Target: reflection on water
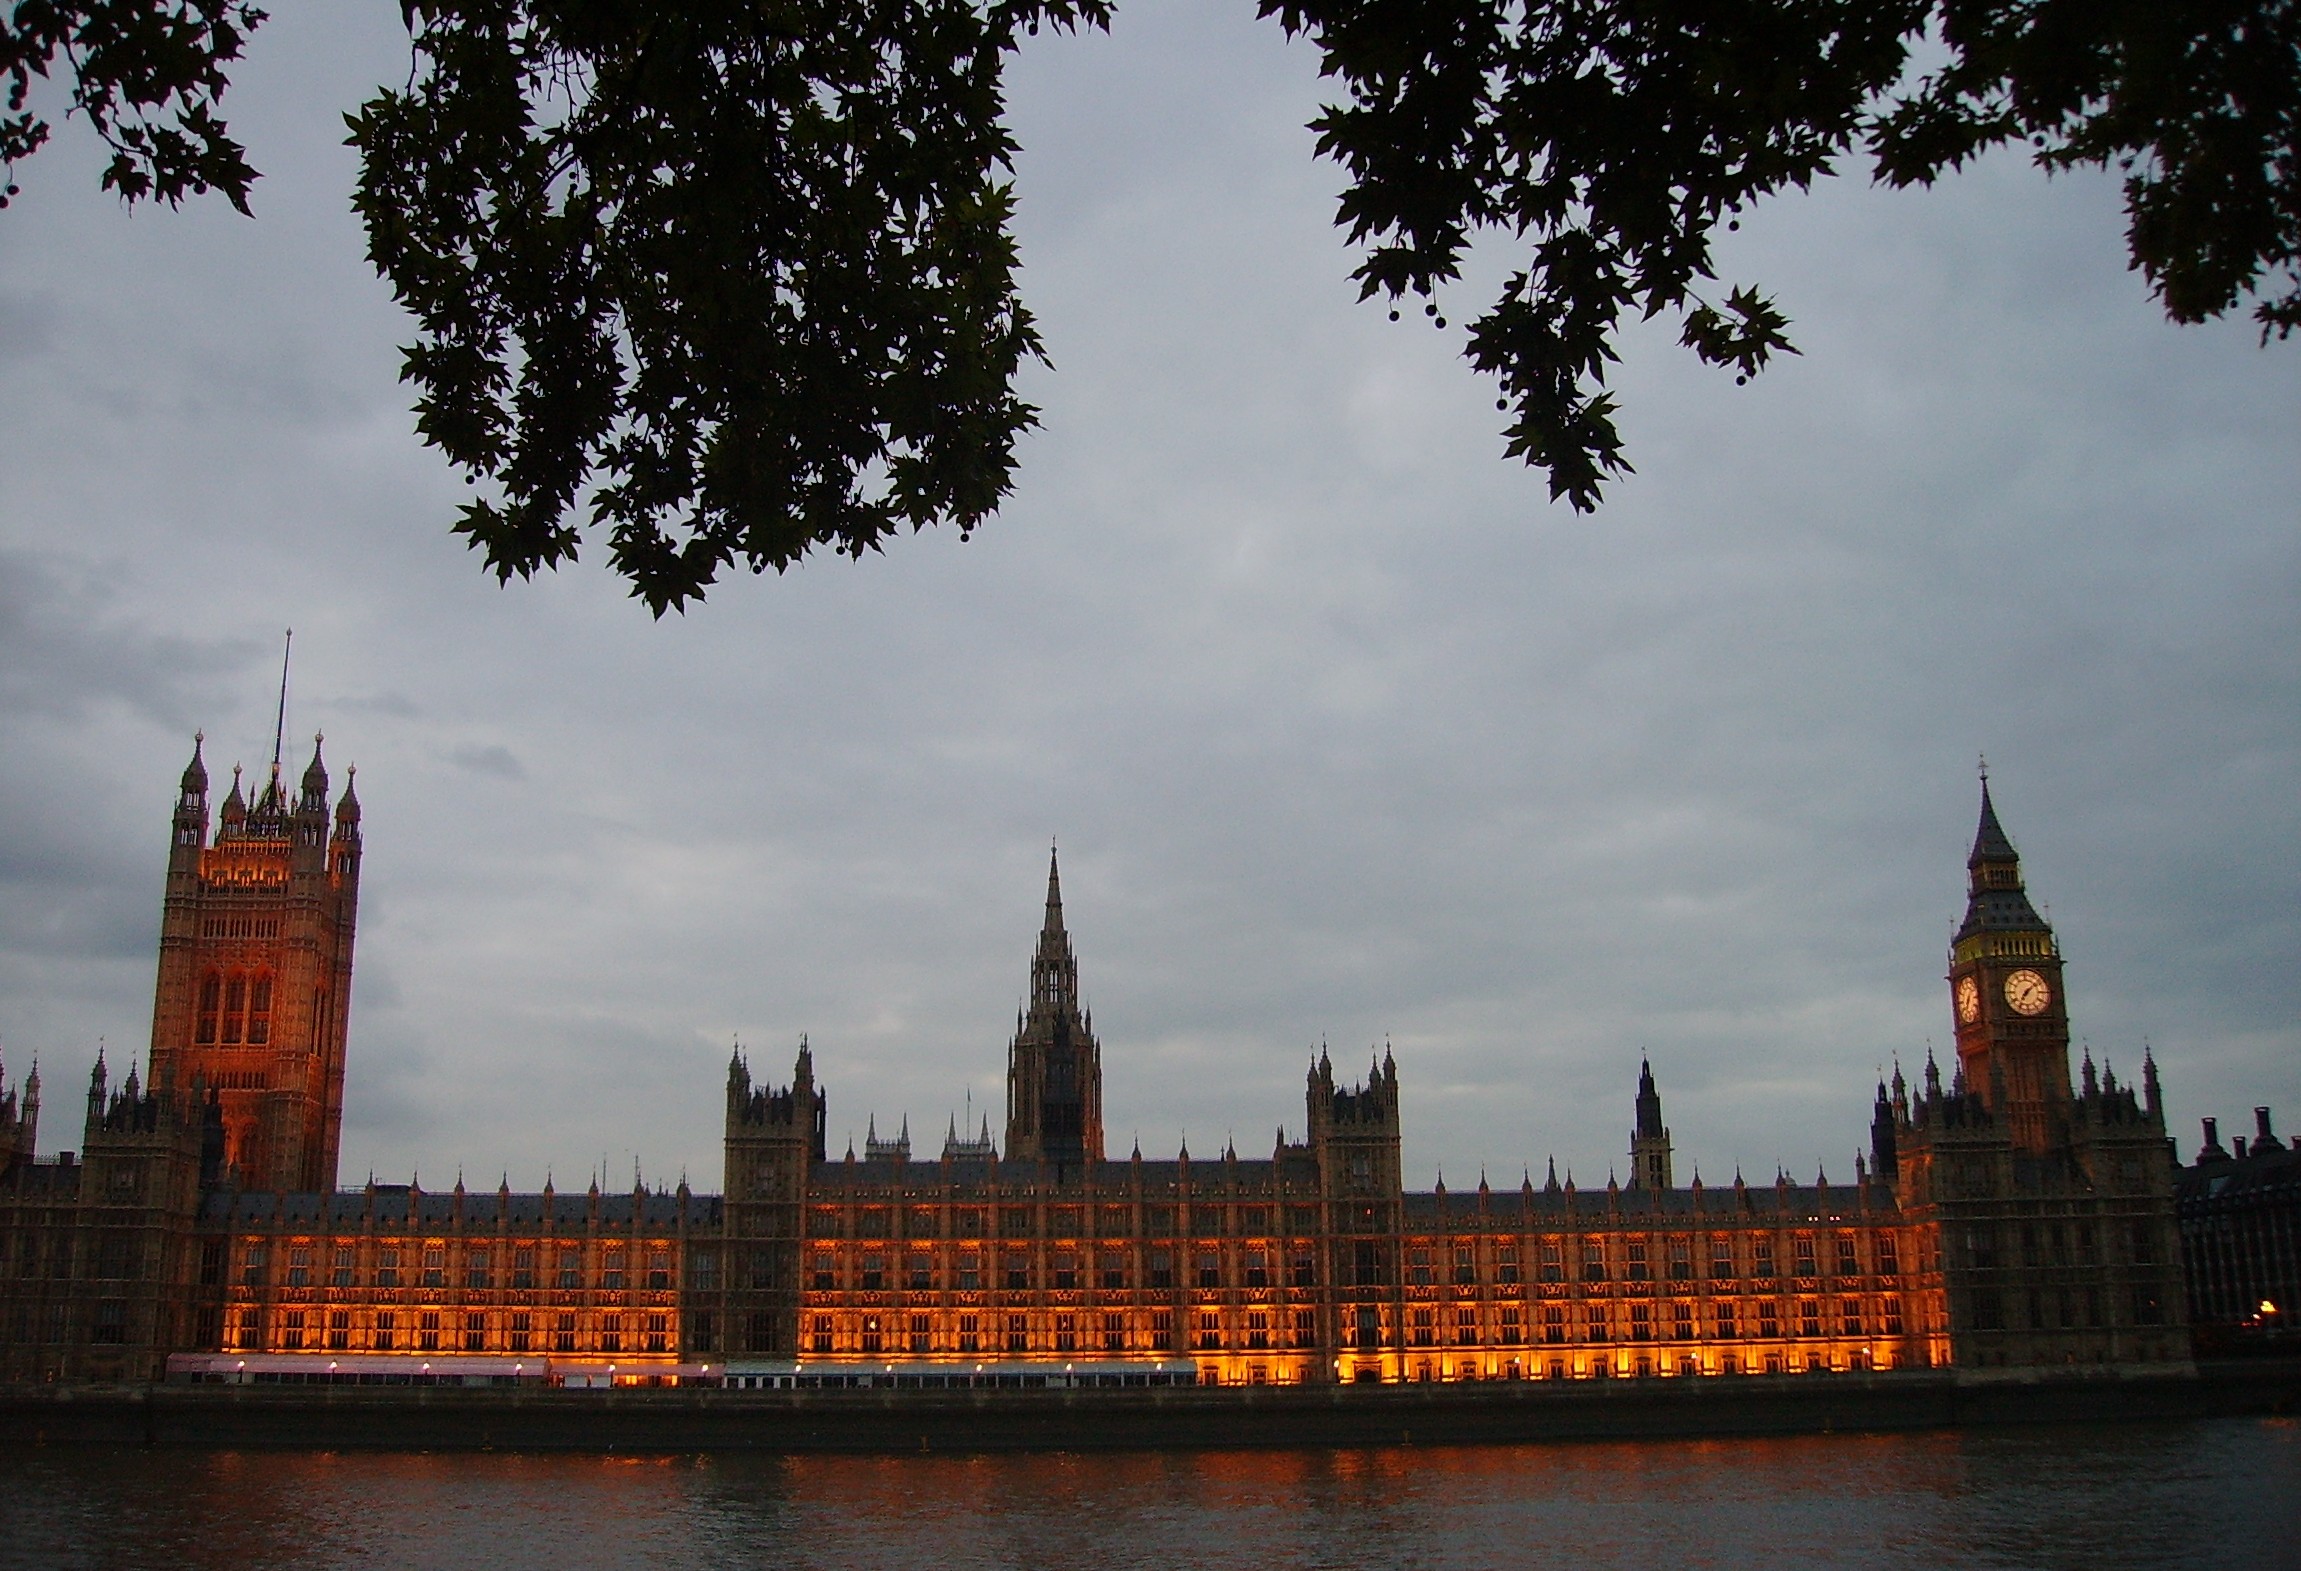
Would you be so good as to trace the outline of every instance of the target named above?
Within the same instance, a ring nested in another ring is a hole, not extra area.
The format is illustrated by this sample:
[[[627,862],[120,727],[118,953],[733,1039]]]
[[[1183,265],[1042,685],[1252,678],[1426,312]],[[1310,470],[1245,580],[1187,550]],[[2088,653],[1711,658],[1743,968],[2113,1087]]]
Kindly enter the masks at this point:
[[[2188,1425],[1449,1449],[902,1458],[245,1453],[0,1449],[0,1566],[163,1566],[222,1571],[285,1567],[480,1567],[490,1571],[719,1566],[802,1567],[1478,1567],[1703,1566],[2212,1568],[2235,1571],[2301,1566],[2301,1430],[2289,1423],[2232,1420]]]

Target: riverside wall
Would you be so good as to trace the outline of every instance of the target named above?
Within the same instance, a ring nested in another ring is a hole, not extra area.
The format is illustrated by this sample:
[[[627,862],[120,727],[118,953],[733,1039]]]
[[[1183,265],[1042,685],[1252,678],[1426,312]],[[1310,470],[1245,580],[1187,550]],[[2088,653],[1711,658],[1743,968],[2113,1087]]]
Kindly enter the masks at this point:
[[[1490,1444],[1576,1439],[1799,1434],[2301,1413],[2301,1359],[2206,1365],[2198,1375],[2144,1374],[1973,1380],[1942,1372],[1606,1382],[1168,1389],[743,1391],[645,1388],[606,1390],[240,1386],[47,1387],[0,1390],[0,1444],[322,1449],[869,1452],[1081,1450]]]

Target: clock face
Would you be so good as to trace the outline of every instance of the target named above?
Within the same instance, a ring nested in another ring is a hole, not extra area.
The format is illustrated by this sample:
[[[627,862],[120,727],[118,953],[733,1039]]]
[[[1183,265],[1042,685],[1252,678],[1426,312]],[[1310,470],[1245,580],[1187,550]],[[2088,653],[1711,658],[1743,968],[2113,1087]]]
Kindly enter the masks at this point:
[[[2035,1016],[2043,1013],[2051,1002],[2050,986],[2038,972],[2025,969],[2013,973],[2006,978],[2004,992],[2007,1003],[2017,1013],[2024,1016]]]
[[[1975,978],[1969,975],[1958,980],[1955,992],[1956,1015],[1961,1023],[1972,1024],[1978,1019],[1980,1011],[1980,997],[1979,988]]]

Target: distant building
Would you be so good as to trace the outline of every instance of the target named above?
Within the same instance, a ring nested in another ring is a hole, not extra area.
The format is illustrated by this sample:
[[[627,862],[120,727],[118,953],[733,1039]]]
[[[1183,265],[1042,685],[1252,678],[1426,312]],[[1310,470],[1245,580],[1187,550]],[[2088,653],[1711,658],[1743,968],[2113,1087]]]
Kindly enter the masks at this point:
[[[1846,1183],[1676,1184],[1657,1082],[1640,1066],[1627,1184],[1409,1189],[1400,1170],[1401,1077],[1388,1051],[1350,1084],[1322,1051],[1309,1065],[1301,1135],[1277,1134],[1267,1154],[1112,1158],[1104,1145],[1101,1048],[1085,1010],[1053,863],[1026,1004],[1010,1041],[1005,1146],[952,1125],[938,1159],[913,1161],[908,1130],[829,1159],[826,1098],[804,1041],[786,1086],[757,1085],[739,1050],[725,1084],[723,1192],[538,1193],[333,1186],[361,832],[349,790],[329,818],[318,751],[292,808],[274,782],[250,809],[235,788],[212,846],[198,748],[176,807],[151,1068],[114,1091],[95,1066],[79,1156],[34,1160],[39,1084],[0,1093],[0,1379],[212,1378],[285,1380],[828,1383],[1261,1383],[1721,1376],[1946,1367],[1979,1374],[2058,1365],[2185,1366],[2191,1357],[2156,1067],[2145,1063],[2140,1093],[2092,1070],[2072,1087],[2060,957],[1984,789],[1967,916],[1948,958],[1959,1061],[1952,1084],[1878,1086],[1869,1155]]]
[[[2289,1144],[2275,1136],[2269,1106],[2254,1108],[2256,1131],[2250,1143],[2240,1135],[2227,1150],[2219,1143],[2217,1119],[2203,1119],[2203,1142],[2194,1164],[2176,1174],[2176,1208],[2182,1237],[2190,1313],[2200,1349],[2220,1353],[2280,1350],[2301,1346],[2294,1319],[2301,1314],[2301,1141]]]

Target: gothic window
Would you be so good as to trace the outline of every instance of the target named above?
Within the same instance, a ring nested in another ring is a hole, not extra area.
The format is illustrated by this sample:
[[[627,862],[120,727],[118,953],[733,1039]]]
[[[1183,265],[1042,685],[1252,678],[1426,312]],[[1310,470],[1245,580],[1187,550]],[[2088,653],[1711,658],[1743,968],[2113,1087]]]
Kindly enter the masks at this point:
[[[981,1289],[981,1255],[970,1252],[960,1255],[958,1266],[958,1286],[961,1291],[973,1292]]]
[[[668,1290],[672,1285],[671,1257],[669,1251],[664,1249],[655,1249],[650,1252],[646,1285],[649,1290]]]
[[[297,1309],[283,1312],[279,1340],[281,1348],[289,1350],[301,1349],[303,1343],[306,1313]]]
[[[864,1210],[858,1218],[857,1236],[873,1238],[887,1238],[892,1236],[892,1223],[890,1211],[882,1207],[872,1207]]]
[[[1261,1248],[1253,1248],[1246,1251],[1245,1264],[1246,1287],[1261,1288],[1269,1286],[1268,1252]]]
[[[1555,1242],[1545,1242],[1540,1245],[1540,1268],[1542,1281],[1553,1283],[1562,1281],[1562,1246]]]
[[[420,1312],[417,1326],[419,1351],[437,1351],[440,1347],[441,1313],[432,1309]]]
[[[1031,1284],[1028,1255],[1012,1251],[1003,1257],[1003,1285],[1010,1291],[1028,1290]]]
[[[1011,1238],[1026,1238],[1032,1235],[1031,1214],[1029,1207],[1004,1207],[1001,1213],[1002,1235]]]
[[[301,1288],[310,1285],[310,1272],[311,1250],[307,1247],[296,1247],[290,1249],[287,1282],[288,1287]]]
[[[532,1314],[527,1312],[514,1312],[509,1318],[508,1344],[510,1352],[523,1353],[530,1351],[532,1332]]]
[[[1671,1280],[1680,1281],[1691,1280],[1692,1274],[1690,1239],[1674,1238],[1669,1241],[1669,1276]]]
[[[396,1340],[396,1311],[380,1311],[375,1315],[372,1333],[372,1344],[376,1351],[389,1351],[394,1348]]]
[[[1849,1336],[1860,1336],[1864,1334],[1861,1300],[1849,1297],[1842,1300],[1840,1305],[1842,1333]]]
[[[2156,1264],[2155,1240],[2149,1224],[2136,1222],[2130,1225],[2129,1240],[2131,1260],[2138,1265]]]
[[[1518,1248],[1513,1243],[1498,1246],[1496,1253],[1496,1271],[1498,1281],[1506,1285],[1520,1283],[1520,1272]]]
[[[1473,1285],[1477,1280],[1475,1247],[1467,1243],[1457,1245],[1454,1254],[1454,1282],[1458,1285]]]
[[[1058,1353],[1076,1353],[1078,1344],[1077,1329],[1077,1318],[1075,1314],[1057,1314],[1056,1319],[1055,1346]]]
[[[1151,1316],[1151,1334],[1153,1350],[1170,1351],[1174,1346],[1173,1317],[1171,1311],[1156,1311]]]
[[[1132,1231],[1132,1213],[1126,1205],[1101,1207],[1099,1229],[1104,1236],[1122,1238],[1130,1235]]]
[[[1894,1234],[1887,1232],[1876,1236],[1874,1244],[1878,1274],[1889,1276],[1898,1274],[1899,1270],[1897,1242]]]
[[[1715,1312],[1718,1336],[1725,1339],[1732,1339],[1738,1336],[1737,1319],[1737,1304],[1731,1299],[1717,1301]]]
[[[1077,1290],[1079,1284],[1078,1256],[1075,1250],[1060,1250],[1053,1255],[1052,1264],[1055,1289],[1063,1291]]]
[[[1903,1334],[1904,1330],[1902,1303],[1899,1297],[1889,1297],[1884,1300],[1883,1307],[1886,1334],[1897,1336]]]
[[[1122,1249],[1107,1249],[1100,1255],[1100,1285],[1105,1289],[1117,1290],[1126,1288],[1128,1284],[1128,1256]]]
[[[558,1288],[563,1291],[579,1290],[582,1285],[581,1261],[580,1252],[571,1247],[559,1250],[556,1279]]]
[[[860,1349],[863,1353],[875,1355],[883,1352],[883,1333],[881,1316],[868,1314],[860,1318]]]
[[[427,1288],[438,1288],[445,1284],[445,1251],[443,1246],[434,1245],[423,1249],[421,1285]]]
[[[1672,1304],[1672,1335],[1679,1340],[1691,1340],[1695,1337],[1694,1306],[1690,1301],[1679,1300]]]
[[[463,1347],[466,1352],[481,1352],[486,1347],[485,1315],[477,1312],[465,1314],[463,1318]]]
[[[1257,1310],[1249,1312],[1247,1319],[1247,1345],[1250,1350],[1266,1350],[1270,1345],[1268,1312]]]
[[[906,1259],[906,1282],[911,1291],[926,1291],[932,1289],[932,1257],[925,1253],[912,1253]]]
[[[198,1045],[212,1045],[218,1041],[222,988],[222,980],[219,974],[211,972],[201,982],[198,997],[198,1012],[195,1040]]]
[[[873,1292],[884,1290],[886,1283],[886,1255],[872,1252],[863,1257],[860,1284],[863,1291]]]
[[[645,1350],[650,1353],[661,1353],[669,1351],[669,1316],[664,1313],[650,1313],[645,1318]]]
[[[1642,1342],[1652,1340],[1653,1332],[1651,1313],[1651,1306],[1643,1302],[1631,1304],[1631,1340]]]
[[[1121,1352],[1125,1349],[1124,1316],[1117,1312],[1106,1312],[1101,1316],[1102,1336],[1102,1349],[1107,1352]]]
[[[1219,1314],[1211,1309],[1200,1312],[1197,1318],[1197,1346],[1202,1350],[1219,1350],[1222,1344]]]
[[[826,1292],[834,1290],[836,1285],[836,1257],[831,1251],[823,1250],[814,1254],[811,1277],[813,1291]]]
[[[1780,1335],[1780,1318],[1777,1300],[1768,1299],[1761,1301],[1758,1307],[1759,1335],[1764,1338],[1774,1338]]]
[[[1297,1309],[1292,1312],[1294,1346],[1306,1348],[1316,1345],[1315,1311],[1310,1309]]]
[[[818,1354],[829,1354],[833,1351],[834,1339],[832,1317],[828,1315],[816,1315],[811,1318],[810,1340],[811,1350]],[[754,1322],[765,1317],[754,1315]],[[758,1341],[756,1333],[754,1339],[755,1346]]]
[[[260,1287],[267,1281],[267,1249],[261,1244],[253,1244],[246,1247],[243,1256],[243,1282],[250,1287]]]
[[[347,1350],[350,1342],[350,1316],[348,1311],[337,1310],[327,1312],[327,1346],[329,1350]]]
[[[1050,1231],[1058,1237],[1073,1238],[1080,1236],[1083,1229],[1083,1222],[1081,1208],[1073,1206],[1054,1207],[1049,1214]]]
[[[1753,1275],[1762,1281],[1774,1279],[1776,1275],[1774,1240],[1770,1237],[1759,1237],[1753,1241]]]
[[[1721,1236],[1710,1239],[1710,1278],[1716,1281],[1733,1281],[1736,1274],[1731,1238]]]
[[[953,1218],[955,1235],[962,1238],[979,1238],[984,1236],[984,1213],[979,1209],[967,1208],[955,1212]]]
[[[514,1250],[511,1287],[516,1290],[533,1290],[536,1286],[537,1260],[538,1250],[532,1246],[522,1246]]]
[[[1219,1257],[1213,1252],[1201,1252],[1195,1256],[1195,1275],[1197,1286],[1204,1290],[1218,1289],[1221,1284]]]
[[[553,1352],[571,1354],[577,1350],[577,1316],[571,1312],[560,1312],[555,1315],[553,1333]]]
[[[915,1313],[909,1316],[908,1343],[910,1353],[923,1355],[931,1352],[931,1318],[925,1314]]]
[[[1508,1304],[1502,1309],[1500,1334],[1503,1342],[1507,1344],[1515,1344],[1524,1340],[1521,1326],[1520,1309],[1514,1304]]]
[[[1799,1234],[1794,1240],[1795,1274],[1800,1279],[1811,1279],[1817,1275],[1815,1240],[1811,1234]]]
[[[1020,1314],[1009,1314],[1006,1318],[1006,1350],[1011,1353],[1026,1353],[1029,1346],[1027,1316]]]
[[[618,1314],[605,1314],[599,1320],[599,1351],[616,1355],[622,1351],[622,1316]]]
[[[1608,1328],[1605,1309],[1602,1303],[1592,1302],[1586,1306],[1585,1332],[1587,1341],[1602,1342],[1608,1340]]]
[[[1418,1245],[1409,1251],[1410,1280],[1413,1285],[1420,1286],[1433,1285],[1434,1279],[1433,1252],[1428,1246]]]
[[[601,1259],[601,1285],[604,1290],[620,1292],[626,1285],[625,1256],[621,1249],[611,1249],[604,1252]]]
[[[1292,1286],[1299,1288],[1311,1288],[1317,1285],[1316,1255],[1308,1246],[1299,1246],[1293,1251],[1291,1272]]]
[[[1650,1280],[1650,1273],[1647,1242],[1642,1239],[1633,1239],[1627,1243],[1627,1275],[1629,1280],[1640,1282]]]
[[[221,1041],[226,1045],[238,1045],[244,1038],[247,983],[244,975],[234,974],[227,981],[224,991],[224,1003]]]
[[[269,973],[259,973],[250,981],[247,1024],[245,1040],[250,1045],[264,1045],[268,1043],[272,995],[272,979]]]
[[[1604,1248],[1601,1241],[1586,1241],[1582,1246],[1582,1276],[1585,1281],[1600,1281],[1606,1279],[1606,1266]]]
[[[1817,1300],[1808,1299],[1800,1301],[1800,1334],[1806,1337],[1818,1337],[1822,1335],[1821,1308]]]
[[[981,1351],[980,1316],[973,1314],[963,1314],[958,1317],[958,1346],[961,1353],[976,1353]]]
[[[1455,1341],[1457,1345],[1470,1346],[1475,1345],[1479,1342],[1476,1310],[1463,1305],[1455,1310]]]
[[[1849,1233],[1841,1233],[1836,1238],[1837,1274],[1841,1276],[1855,1276],[1860,1274],[1856,1237]]]

